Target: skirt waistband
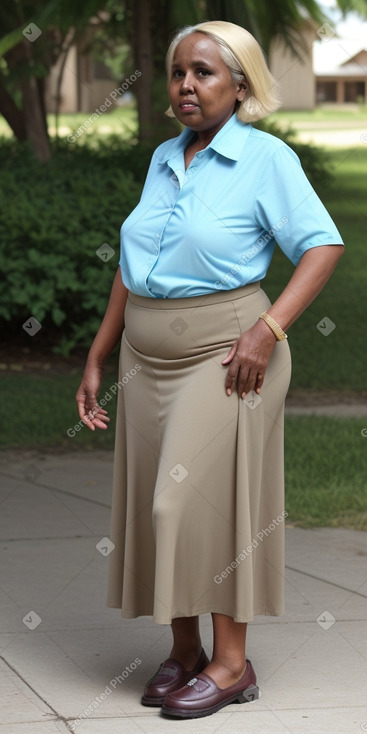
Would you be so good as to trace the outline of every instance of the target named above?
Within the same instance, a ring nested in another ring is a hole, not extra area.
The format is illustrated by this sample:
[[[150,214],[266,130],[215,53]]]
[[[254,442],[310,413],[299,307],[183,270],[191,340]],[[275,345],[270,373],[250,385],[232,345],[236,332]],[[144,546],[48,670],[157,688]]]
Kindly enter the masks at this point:
[[[144,308],[166,310],[184,308],[207,306],[218,303],[231,301],[248,296],[256,292],[260,289],[260,281],[255,282],[235,289],[220,291],[203,295],[183,298],[152,298],[138,295],[129,291],[128,298],[133,304]]]

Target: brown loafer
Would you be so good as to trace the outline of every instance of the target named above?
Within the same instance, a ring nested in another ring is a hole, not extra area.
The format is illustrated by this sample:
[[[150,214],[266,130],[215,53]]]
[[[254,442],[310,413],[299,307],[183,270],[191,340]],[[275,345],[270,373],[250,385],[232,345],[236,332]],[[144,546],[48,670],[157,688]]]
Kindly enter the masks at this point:
[[[259,698],[259,690],[256,684],[256,675],[251,663],[248,659],[246,669],[240,680],[234,684],[224,689],[220,689],[209,675],[202,673],[197,674],[181,688],[167,695],[161,710],[163,714],[181,718],[196,718],[209,715],[229,704],[234,702],[245,703]]]
[[[155,675],[150,679],[145,687],[143,695],[141,699],[142,704],[148,706],[161,706],[167,695],[186,684],[191,679],[203,670],[209,663],[209,661],[203,648],[202,649],[200,656],[195,667],[192,671],[186,671],[178,661],[172,658],[168,658],[161,664],[159,669]]]

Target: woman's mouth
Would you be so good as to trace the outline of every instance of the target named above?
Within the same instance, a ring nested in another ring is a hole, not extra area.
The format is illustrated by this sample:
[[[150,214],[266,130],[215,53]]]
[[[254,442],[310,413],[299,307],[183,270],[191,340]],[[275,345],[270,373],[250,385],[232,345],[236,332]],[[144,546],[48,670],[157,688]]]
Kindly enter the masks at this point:
[[[180,109],[184,112],[190,112],[194,110],[198,105],[190,101],[184,101],[186,102],[181,102],[179,105]]]

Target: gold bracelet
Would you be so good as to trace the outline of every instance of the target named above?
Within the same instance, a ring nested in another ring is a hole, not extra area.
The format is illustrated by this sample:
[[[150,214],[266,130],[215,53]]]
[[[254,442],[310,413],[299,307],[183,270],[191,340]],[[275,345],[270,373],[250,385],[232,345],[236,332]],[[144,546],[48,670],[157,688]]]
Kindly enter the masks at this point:
[[[259,318],[263,319],[275,335],[277,340],[281,341],[288,338],[287,334],[283,330],[279,324],[265,311],[261,314]]]

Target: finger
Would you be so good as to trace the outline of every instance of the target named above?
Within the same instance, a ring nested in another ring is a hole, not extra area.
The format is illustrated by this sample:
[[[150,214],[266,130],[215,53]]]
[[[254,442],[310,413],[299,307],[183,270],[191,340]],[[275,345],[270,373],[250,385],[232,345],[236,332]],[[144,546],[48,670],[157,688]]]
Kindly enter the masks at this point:
[[[225,387],[227,395],[231,395],[236,388],[237,381],[238,375],[238,364],[232,362],[227,372],[225,383]]]
[[[95,430],[94,419],[98,413],[99,407],[95,406],[87,411],[84,405],[84,413],[81,413],[83,402],[80,405],[79,414],[81,418],[87,427],[94,431]],[[79,402],[78,407],[79,409]]]
[[[96,405],[89,412],[83,416],[83,420],[88,427],[93,426],[94,431],[95,427],[105,429],[107,428],[110,421],[110,419],[107,415],[107,411],[103,409]]]
[[[94,405],[88,412],[94,412],[94,413],[98,412],[98,414],[103,415],[107,415],[108,413],[109,412],[102,408],[97,404],[98,405]]]
[[[91,421],[95,424],[97,420],[98,421],[102,421],[104,423],[108,423],[110,422],[110,418],[106,415],[102,415],[98,412],[94,412],[92,416],[91,412],[88,416]]]
[[[98,414],[96,414],[92,420],[99,420],[105,423],[109,423],[110,422],[110,418],[107,416],[102,416]]]
[[[231,348],[230,351],[227,356],[221,363],[223,365],[228,364],[233,358],[236,352],[238,341],[236,341]]]
[[[109,421],[110,419],[108,416],[107,411],[101,408],[97,405],[92,408],[92,409],[88,411],[87,415],[92,421],[95,417],[100,419]]]
[[[247,389],[249,384],[251,384],[251,371],[247,364],[242,364],[240,368],[237,383],[237,389],[238,395],[242,397],[247,394]]]
[[[264,374],[262,373],[258,373],[257,380],[255,388],[256,393],[259,394],[263,385],[264,379]]]
[[[85,414],[80,416],[81,418],[81,419],[88,428],[93,431],[95,430],[95,427],[92,421],[88,416],[89,415]]]
[[[243,400],[248,393],[255,389],[257,381],[257,369],[251,369],[247,368],[247,374],[245,369],[244,373],[241,371],[240,377],[238,383],[238,393]]]
[[[108,428],[108,424],[107,426],[102,420],[97,419],[93,419],[93,425],[98,428],[105,430]]]

